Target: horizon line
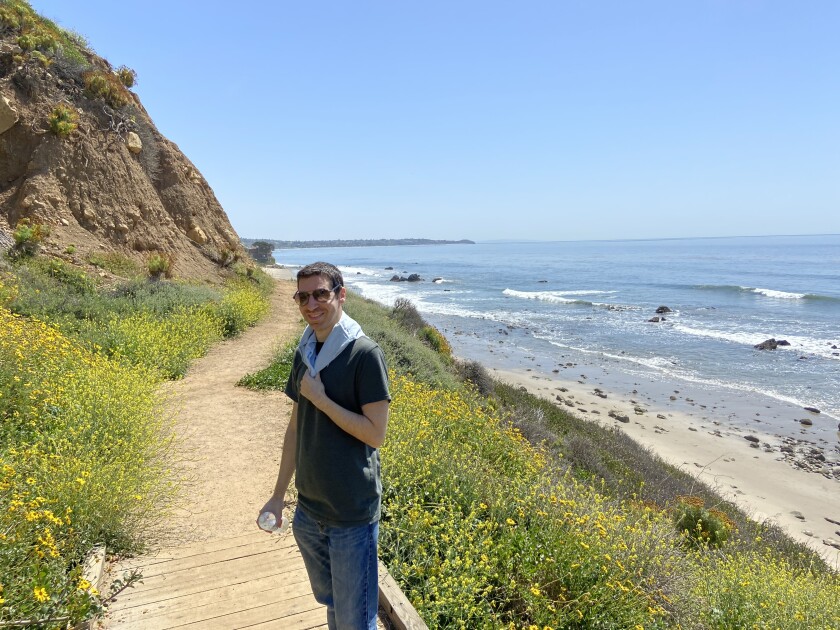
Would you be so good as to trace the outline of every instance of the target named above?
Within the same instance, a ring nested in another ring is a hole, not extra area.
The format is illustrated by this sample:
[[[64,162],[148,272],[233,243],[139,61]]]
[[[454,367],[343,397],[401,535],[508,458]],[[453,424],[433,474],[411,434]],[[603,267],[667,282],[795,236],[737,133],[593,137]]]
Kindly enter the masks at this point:
[[[741,238],[767,238],[790,237],[840,236],[840,232],[834,233],[777,234],[751,235],[697,236],[651,237],[600,239],[481,239],[436,239],[421,237],[389,237],[375,238],[317,239],[306,240],[300,239],[279,239],[268,237],[253,238],[249,237],[239,237],[245,240],[255,241],[259,240],[297,242],[303,243],[333,241],[343,242],[356,241],[426,240],[431,241],[447,241],[447,244],[469,244],[463,241],[471,241],[475,244],[515,243],[543,243],[560,242],[564,243],[595,242],[635,242],[689,240],[732,239]]]

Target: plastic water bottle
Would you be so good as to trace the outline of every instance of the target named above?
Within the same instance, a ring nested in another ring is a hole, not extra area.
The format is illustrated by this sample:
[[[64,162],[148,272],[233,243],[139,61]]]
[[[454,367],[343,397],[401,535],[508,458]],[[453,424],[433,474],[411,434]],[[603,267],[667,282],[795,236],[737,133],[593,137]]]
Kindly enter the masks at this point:
[[[280,521],[278,524],[277,517],[272,512],[266,511],[259,516],[258,525],[262,530],[273,533],[276,532],[283,533],[289,528],[289,521],[282,513]]]

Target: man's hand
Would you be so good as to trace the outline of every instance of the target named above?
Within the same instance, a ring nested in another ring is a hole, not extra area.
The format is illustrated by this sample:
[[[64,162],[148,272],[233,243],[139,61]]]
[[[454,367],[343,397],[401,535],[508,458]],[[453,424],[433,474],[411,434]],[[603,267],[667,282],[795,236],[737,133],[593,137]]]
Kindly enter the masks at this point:
[[[270,512],[275,515],[278,523],[279,524],[282,517],[285,501],[279,497],[272,496],[263,507],[260,511],[255,520],[255,522],[259,528],[258,520],[260,515],[265,512]]]
[[[314,378],[306,371],[300,386],[300,393],[319,409],[323,410],[324,400],[327,398],[324,386],[319,373],[318,372]]]

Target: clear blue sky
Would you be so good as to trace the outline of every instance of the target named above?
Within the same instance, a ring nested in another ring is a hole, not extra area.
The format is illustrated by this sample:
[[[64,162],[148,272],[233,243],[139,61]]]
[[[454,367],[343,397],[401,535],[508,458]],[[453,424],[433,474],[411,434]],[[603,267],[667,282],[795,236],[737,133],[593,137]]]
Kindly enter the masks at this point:
[[[86,37],[100,56],[138,71],[136,91],[161,132],[179,145],[210,183],[240,236],[284,239],[399,238],[567,240],[822,233],[840,233],[840,1],[705,0],[701,1],[496,0],[203,2],[187,0],[31,0],[34,9]]]

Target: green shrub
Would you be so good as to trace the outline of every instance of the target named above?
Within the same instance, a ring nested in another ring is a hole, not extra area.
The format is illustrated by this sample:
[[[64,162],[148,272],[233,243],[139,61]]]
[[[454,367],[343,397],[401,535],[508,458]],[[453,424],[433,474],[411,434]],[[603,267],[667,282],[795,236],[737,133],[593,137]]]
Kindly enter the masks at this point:
[[[7,307],[11,302],[17,298],[19,291],[15,278],[4,274],[0,269],[0,307]]]
[[[705,508],[703,499],[695,496],[679,497],[674,518],[677,531],[681,533],[689,544],[703,546],[720,547],[729,537],[733,523],[725,514],[717,510],[709,510]]]
[[[83,73],[83,80],[86,94],[91,98],[102,98],[109,105],[115,109],[118,109],[132,102],[132,97],[118,77],[113,73],[109,71],[99,70],[94,70]]]
[[[530,446],[517,430],[486,408],[486,401],[473,393],[445,392],[396,375],[392,380],[392,401],[388,438],[381,454],[387,463],[383,484],[382,556],[388,568],[430,627],[499,628],[503,627],[602,628],[664,627],[665,600],[657,595],[657,576],[675,571],[682,556],[675,531],[666,517],[639,511],[601,495],[597,489],[575,482],[571,476],[555,477],[546,452]]]
[[[39,268],[50,277],[55,279],[64,286],[69,287],[83,294],[90,295],[95,292],[96,286],[89,276],[82,271],[71,266],[59,259],[55,259],[49,258],[35,264]]]
[[[13,233],[14,245],[11,251],[13,257],[24,257],[33,256],[37,251],[45,237],[49,235],[49,230],[48,226],[42,224],[32,223],[27,217],[19,220]]]
[[[269,366],[255,373],[249,374],[241,378],[237,385],[256,390],[283,390],[289,377],[298,343],[297,340],[292,340],[280,349],[273,358]]]
[[[63,30],[51,21],[37,14],[28,3],[22,0],[3,0],[0,4],[0,24],[18,34],[17,43],[28,55],[46,67],[59,58],[86,63],[79,49],[87,49],[87,42],[79,35]]]
[[[156,283],[138,279],[118,285],[103,293],[100,298],[109,305],[107,310],[119,313],[131,313],[137,311],[151,312],[159,316],[164,316],[177,310],[196,308],[220,301],[223,297],[219,290],[203,285],[197,285],[181,282]]]
[[[31,59],[35,60],[37,62],[44,68],[48,68],[52,63],[52,59],[51,59],[38,50],[32,50],[29,55]]]
[[[174,265],[174,255],[160,252],[151,252],[147,258],[147,270],[150,278],[154,280],[158,280],[163,276],[167,278],[171,278]]]
[[[122,85],[128,88],[133,87],[136,83],[137,75],[136,71],[125,66],[121,66],[116,70],[116,74]]]
[[[232,264],[231,268],[234,272],[241,280],[245,280],[256,286],[259,291],[263,296],[268,297],[273,291],[275,284],[275,280],[260,268],[252,265],[245,264],[240,261]]]
[[[477,389],[480,394],[487,396],[491,395],[495,389],[494,381],[482,364],[476,361],[466,360],[468,361],[457,361],[454,366],[456,372],[461,380],[472,384]]]
[[[426,326],[427,322],[425,321],[411,301],[406,298],[397,298],[391,311],[391,317],[412,334],[416,334]]]
[[[49,51],[54,52],[59,44],[59,39],[55,34],[40,28],[35,29],[19,36],[17,42],[21,49],[25,51]]]
[[[443,334],[434,327],[430,325],[426,325],[418,332],[418,337],[439,354],[443,356],[447,360],[452,360],[452,350],[450,345]]]
[[[254,324],[266,314],[268,307],[268,302],[258,289],[251,283],[239,282],[227,289],[221,301],[214,310],[216,316],[222,323],[222,330],[225,337],[235,336]]]
[[[93,265],[108,271],[115,275],[127,278],[134,278],[142,275],[140,267],[136,262],[124,255],[116,252],[92,252],[88,257],[88,262]]]
[[[58,104],[52,111],[48,119],[50,130],[60,137],[68,137],[78,126],[78,113],[72,108],[63,104]]]
[[[83,36],[75,32],[63,29],[59,29],[61,40],[61,45],[56,51],[53,60],[53,65],[59,73],[78,82],[83,82],[83,73],[90,68],[90,63],[82,51],[90,51],[89,43]]]

